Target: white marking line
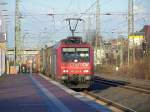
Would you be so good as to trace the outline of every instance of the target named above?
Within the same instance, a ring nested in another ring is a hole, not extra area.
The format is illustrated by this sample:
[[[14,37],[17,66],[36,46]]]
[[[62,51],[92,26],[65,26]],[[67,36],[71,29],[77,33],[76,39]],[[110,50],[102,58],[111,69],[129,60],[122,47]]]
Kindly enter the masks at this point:
[[[21,106],[45,106],[45,104],[18,104]]]
[[[47,97],[62,111],[60,112],[72,112],[59,100],[49,91],[41,84],[35,79],[34,78],[31,74],[30,76],[31,78],[35,83]]]
[[[107,107],[103,106],[98,103],[97,103],[95,99],[93,100],[87,97],[79,92],[76,92],[70,89],[63,85],[62,85],[59,83],[55,81],[54,81],[47,77],[41,74],[40,75],[40,76],[47,80],[51,83],[52,83],[57,86],[64,90],[66,92],[80,100],[84,102],[94,108],[100,110],[104,110],[104,112],[110,112],[110,111]]]

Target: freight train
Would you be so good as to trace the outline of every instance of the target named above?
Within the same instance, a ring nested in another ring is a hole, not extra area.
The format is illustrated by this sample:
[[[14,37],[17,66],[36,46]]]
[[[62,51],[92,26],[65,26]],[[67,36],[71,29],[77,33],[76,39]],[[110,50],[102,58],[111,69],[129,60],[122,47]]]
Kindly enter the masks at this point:
[[[69,37],[67,38],[62,40],[55,45],[41,50],[39,54],[37,54],[35,60],[36,66],[37,68],[35,69],[39,72],[41,72],[49,77],[62,83],[71,88],[87,88],[91,85],[92,81],[94,65],[94,53],[93,49],[89,43],[83,42],[81,37],[75,36],[71,37]]]

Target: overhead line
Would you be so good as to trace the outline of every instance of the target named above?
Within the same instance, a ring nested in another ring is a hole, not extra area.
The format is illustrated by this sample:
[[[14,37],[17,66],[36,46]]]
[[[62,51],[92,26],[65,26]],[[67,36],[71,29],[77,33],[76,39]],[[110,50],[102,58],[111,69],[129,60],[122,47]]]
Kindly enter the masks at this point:
[[[85,13],[93,7],[96,3],[96,0],[89,8],[84,11],[84,13]],[[58,33],[63,29],[67,27],[69,25],[67,25],[63,27],[53,34],[51,35],[54,35]],[[80,18],[84,15],[82,13],[79,18]]]

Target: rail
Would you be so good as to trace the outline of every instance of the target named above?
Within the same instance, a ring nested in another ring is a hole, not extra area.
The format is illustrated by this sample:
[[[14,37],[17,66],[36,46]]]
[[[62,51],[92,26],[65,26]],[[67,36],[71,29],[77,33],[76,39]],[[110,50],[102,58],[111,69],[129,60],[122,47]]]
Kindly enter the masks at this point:
[[[124,106],[111,100],[105,98],[100,96],[98,96],[94,94],[87,91],[84,91],[83,94],[87,96],[89,96],[95,99],[96,100],[100,101],[101,103],[102,105],[102,103],[108,107],[114,112],[136,112],[136,111],[130,108]]]
[[[136,91],[148,94],[150,95],[150,89],[142,87],[138,85],[134,84],[127,84],[123,83],[110,80],[103,79],[101,78],[97,78],[97,76],[94,80],[94,81],[103,83],[108,85],[122,87],[120,88],[124,88]]]

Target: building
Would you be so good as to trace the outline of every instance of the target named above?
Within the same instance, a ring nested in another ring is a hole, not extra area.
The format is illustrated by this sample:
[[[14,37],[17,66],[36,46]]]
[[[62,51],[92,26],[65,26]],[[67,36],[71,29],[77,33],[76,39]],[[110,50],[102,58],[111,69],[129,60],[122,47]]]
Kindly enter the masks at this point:
[[[150,43],[150,25],[145,25],[140,31],[136,32],[132,35],[129,35],[128,40],[129,38],[129,45],[132,49],[133,46],[142,46],[143,42],[147,42],[146,43],[148,46]]]
[[[6,50],[6,40],[4,36],[3,37],[1,33],[0,38],[0,76],[4,74],[5,72],[6,63],[5,65]]]
[[[145,25],[144,28],[144,34],[146,42],[150,42],[150,25]]]

